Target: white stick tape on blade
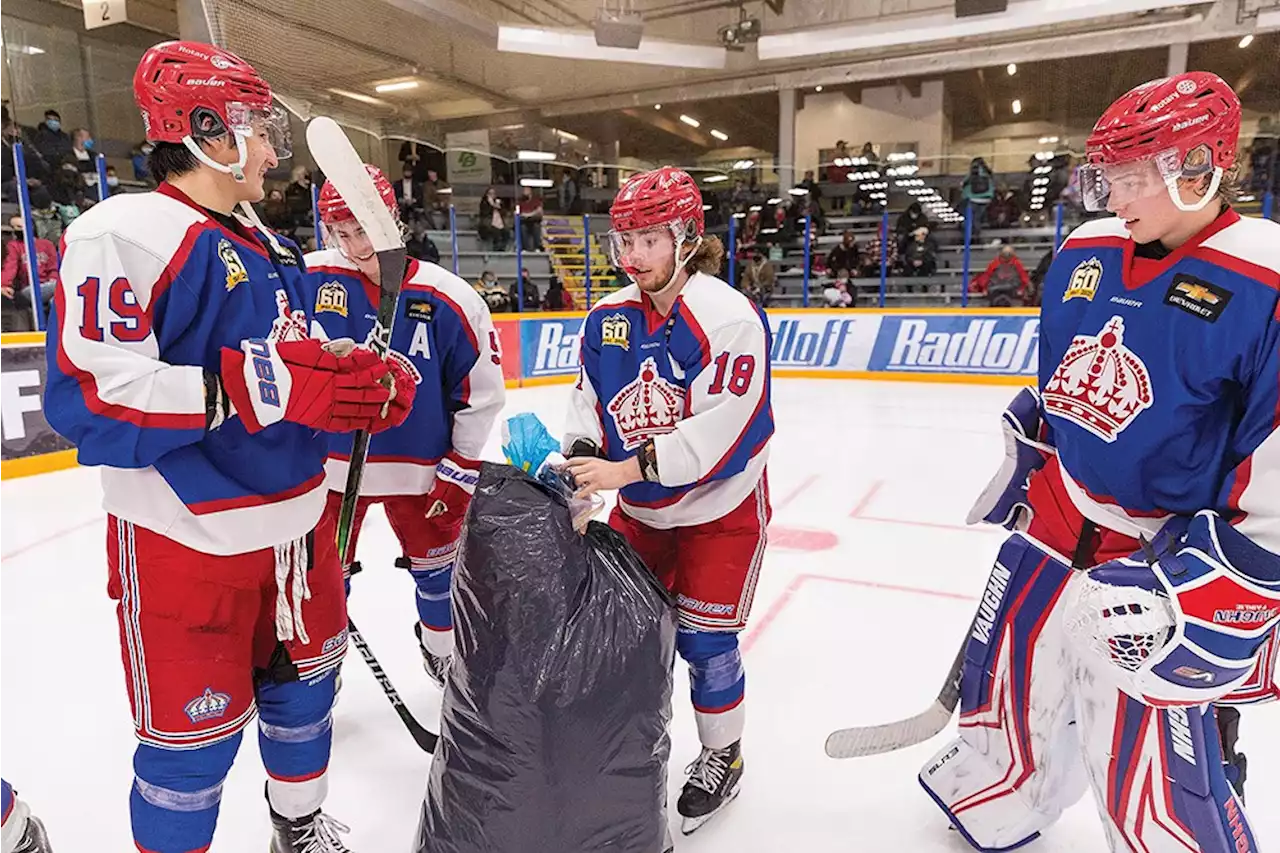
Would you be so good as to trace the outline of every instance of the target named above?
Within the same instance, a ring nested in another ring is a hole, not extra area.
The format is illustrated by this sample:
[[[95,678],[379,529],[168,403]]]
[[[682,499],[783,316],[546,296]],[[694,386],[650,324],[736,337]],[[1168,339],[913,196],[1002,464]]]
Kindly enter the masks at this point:
[[[331,117],[319,116],[309,122],[306,132],[308,146],[317,164],[327,179],[331,181],[354,216],[371,240],[374,250],[379,252],[404,246],[399,226],[381,198],[360,157],[341,128]]]

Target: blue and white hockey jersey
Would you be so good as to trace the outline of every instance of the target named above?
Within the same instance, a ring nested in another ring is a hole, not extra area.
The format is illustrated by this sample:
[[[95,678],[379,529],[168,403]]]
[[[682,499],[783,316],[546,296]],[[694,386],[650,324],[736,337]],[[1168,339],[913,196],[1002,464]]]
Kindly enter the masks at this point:
[[[621,489],[619,500],[623,512],[652,527],[667,528],[703,523],[725,516],[745,500],[763,476],[774,426],[771,407],[770,332],[765,316],[749,299],[716,277],[697,273],[689,279],[666,318],[656,312],[649,297],[633,284],[605,297],[589,312],[582,329],[580,376],[572,396],[564,443],[566,450],[580,437],[595,441],[610,460],[620,461],[632,456],[647,439],[653,438],[660,482],[639,482]]]
[[[499,342],[487,305],[468,283],[437,265],[411,259],[403,283],[392,333],[391,347],[418,382],[413,408],[403,424],[372,437],[361,487],[362,495],[378,496],[426,494],[434,483],[435,465],[450,450],[470,459],[479,459],[506,397]],[[307,254],[306,261],[311,275],[317,277],[314,315],[328,337],[368,342],[373,330],[379,298],[378,287],[335,248]],[[332,435],[330,440],[327,479],[329,489],[343,491],[353,441],[350,435]]]
[[[291,243],[275,236],[280,252],[272,250],[267,236],[247,226],[231,231],[173,186],[163,184],[156,192],[113,196],[76,219],[66,231],[58,287],[47,340],[48,378],[44,408],[48,423],[77,446],[80,464],[101,466],[106,511],[207,554],[230,555],[269,547],[304,535],[316,525],[324,505],[323,468],[328,438],[303,426],[281,421],[250,437],[237,416],[207,433],[204,371],[219,372],[221,349],[255,337],[282,341],[308,338],[314,294]]]
[[[1227,211],[1202,233],[1160,261],[1143,261],[1130,273],[1135,246],[1121,220],[1110,218],[1088,222],[1070,234],[1046,276],[1040,334],[1040,384],[1045,412],[1065,475],[1067,491],[1081,513],[1096,523],[1131,536],[1151,536],[1171,514],[1186,515],[1213,508],[1261,547],[1280,553],[1280,225]]]

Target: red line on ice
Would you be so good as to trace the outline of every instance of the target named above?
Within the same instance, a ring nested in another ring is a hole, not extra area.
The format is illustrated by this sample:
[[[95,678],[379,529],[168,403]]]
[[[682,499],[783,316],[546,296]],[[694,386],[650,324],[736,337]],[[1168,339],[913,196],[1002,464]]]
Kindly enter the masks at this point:
[[[754,620],[752,629],[742,638],[740,650],[744,653],[749,650],[759,638],[776,620],[802,586],[809,581],[818,581],[844,584],[886,591],[950,599],[970,602],[978,600],[978,596],[928,588],[884,583],[866,580],[809,573],[796,574],[766,611],[758,620]]]

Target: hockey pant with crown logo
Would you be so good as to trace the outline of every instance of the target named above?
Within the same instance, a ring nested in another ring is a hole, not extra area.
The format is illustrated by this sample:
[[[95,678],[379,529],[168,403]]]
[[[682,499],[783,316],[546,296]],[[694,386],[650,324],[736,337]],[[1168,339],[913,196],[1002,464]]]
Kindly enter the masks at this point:
[[[724,748],[741,739],[745,724],[745,675],[738,643],[738,634],[746,625],[767,542],[767,529],[771,515],[767,479],[763,476],[751,494],[737,507],[719,519],[693,526],[659,529],[640,523],[615,506],[609,524],[623,535],[658,578],[675,596],[678,609],[677,653],[689,664],[692,702],[701,745],[714,749]]]
[[[130,805],[135,845],[147,853],[199,853],[209,848],[217,821],[223,783],[241,743],[244,728],[258,715],[259,750],[267,773],[267,797],[277,813],[293,819],[318,810],[326,795],[336,671],[347,646],[346,611],[334,539],[312,536],[271,548],[228,556],[205,554],[112,515],[108,519],[108,594],[116,600],[123,661],[137,739]]]
[[[985,851],[1012,850],[1034,839],[1091,787],[1112,853],[1242,853],[1258,849],[1239,800],[1225,773],[1214,706],[1156,709],[1123,694],[1109,673],[1097,672],[1076,656],[1063,631],[1064,607],[1072,582],[1082,576],[1071,567],[1087,567],[1134,553],[1141,543],[1084,521],[1064,493],[1054,460],[1032,479],[1029,497],[1036,514],[1027,533],[1015,533],[1004,543],[993,567],[968,639],[962,680],[959,735],[925,764],[919,776],[922,786],[974,848]]]

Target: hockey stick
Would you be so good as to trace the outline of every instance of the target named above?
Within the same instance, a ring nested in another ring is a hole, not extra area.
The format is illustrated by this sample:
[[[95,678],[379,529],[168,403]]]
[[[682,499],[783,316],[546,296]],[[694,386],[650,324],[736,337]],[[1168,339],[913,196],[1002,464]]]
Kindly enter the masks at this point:
[[[307,142],[316,163],[336,189],[372,243],[379,264],[380,296],[371,344],[375,352],[384,357],[389,349],[391,329],[405,270],[406,252],[400,227],[382,200],[361,159],[340,127],[332,118],[322,116],[314,119],[307,126]],[[343,567],[351,565],[354,555],[349,553],[350,538],[370,437],[366,430],[355,432],[337,528],[337,548]]]
[[[375,352],[384,357],[389,349],[392,325],[405,270],[406,252],[400,228],[379,195],[361,159],[337,123],[327,117],[316,117],[307,126],[307,142],[316,163],[332,183],[371,241],[379,263],[380,297],[371,344]],[[369,432],[362,430],[355,433],[337,527],[337,549],[343,568],[352,567],[354,555],[349,553],[355,511],[369,446]],[[348,634],[413,738],[424,751],[433,753],[438,737],[421,726],[411,714],[352,620],[348,619]]]
[[[959,702],[961,677],[968,638],[968,633],[948,673],[946,680],[935,701],[928,709],[912,717],[895,722],[871,726],[847,728],[832,732],[826,740],[825,750],[828,757],[840,759],[881,754],[921,743],[940,733],[948,724]]]
[[[391,702],[396,712],[415,741],[424,752],[433,753],[438,741],[438,736],[418,723],[401,698],[365,640],[349,616],[348,623],[349,637],[376,678],[384,693]]]

